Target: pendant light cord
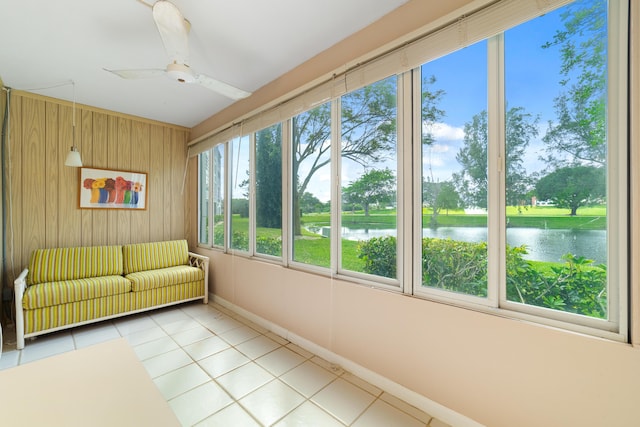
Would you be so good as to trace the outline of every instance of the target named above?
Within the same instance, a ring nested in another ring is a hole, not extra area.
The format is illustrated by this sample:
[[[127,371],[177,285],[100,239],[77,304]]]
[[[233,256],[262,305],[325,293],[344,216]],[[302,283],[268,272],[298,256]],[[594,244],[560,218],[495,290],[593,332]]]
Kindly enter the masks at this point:
[[[75,142],[75,138],[76,116],[76,102],[75,81],[71,80],[72,89],[73,93],[72,112],[72,141],[73,149],[77,151],[77,148]]]

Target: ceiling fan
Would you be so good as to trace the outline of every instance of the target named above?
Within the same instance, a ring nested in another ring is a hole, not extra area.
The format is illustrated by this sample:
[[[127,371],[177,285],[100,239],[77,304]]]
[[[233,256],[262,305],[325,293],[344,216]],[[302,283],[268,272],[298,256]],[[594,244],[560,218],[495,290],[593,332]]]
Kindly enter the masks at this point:
[[[240,99],[248,97],[251,93],[222,82],[206,75],[194,72],[188,64],[188,35],[190,28],[190,23],[183,16],[177,7],[167,0],[158,0],[152,5],[153,17],[159,32],[170,62],[165,69],[145,69],[105,70],[127,79],[149,78],[164,75],[181,83],[191,83],[198,84],[231,99]]]

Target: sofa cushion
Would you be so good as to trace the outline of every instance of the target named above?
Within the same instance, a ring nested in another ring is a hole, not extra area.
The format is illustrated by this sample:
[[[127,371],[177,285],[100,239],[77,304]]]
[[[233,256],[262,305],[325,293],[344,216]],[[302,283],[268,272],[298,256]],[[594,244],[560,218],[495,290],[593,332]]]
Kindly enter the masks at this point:
[[[25,291],[23,298],[23,309],[29,309],[40,308],[80,301],[127,293],[131,291],[131,282],[122,276],[102,276],[98,277],[42,283],[30,286]]]
[[[41,283],[114,275],[123,275],[123,267],[122,246],[115,245],[111,246],[80,247],[39,249],[32,252],[29,265],[29,271],[27,280],[29,285]]]
[[[125,275],[137,272],[164,268],[182,265],[187,265],[189,260],[188,249],[188,245],[186,240],[177,240],[173,241],[158,242],[123,245],[123,254],[124,264],[123,269]]]
[[[133,291],[143,291],[151,289],[158,288],[179,284],[195,282],[204,279],[204,273],[201,269],[189,266],[177,266],[165,268],[138,272],[129,274],[124,276],[132,282],[131,287]]]

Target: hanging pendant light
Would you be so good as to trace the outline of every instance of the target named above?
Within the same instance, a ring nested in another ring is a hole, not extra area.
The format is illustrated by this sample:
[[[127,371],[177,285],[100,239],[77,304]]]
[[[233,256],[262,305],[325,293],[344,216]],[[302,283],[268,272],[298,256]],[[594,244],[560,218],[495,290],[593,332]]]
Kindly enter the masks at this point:
[[[65,164],[66,166],[75,167],[82,167],[82,163],[79,151],[75,144],[75,111],[76,107],[75,98],[75,83],[76,82],[72,81],[73,89],[73,94],[72,117],[72,145],[70,150],[66,157]]]

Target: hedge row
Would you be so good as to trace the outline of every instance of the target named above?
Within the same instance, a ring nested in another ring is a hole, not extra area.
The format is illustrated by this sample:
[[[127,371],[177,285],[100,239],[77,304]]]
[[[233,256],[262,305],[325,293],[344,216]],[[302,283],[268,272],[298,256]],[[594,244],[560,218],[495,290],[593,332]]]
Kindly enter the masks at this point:
[[[600,318],[606,318],[607,310],[606,279],[606,265],[594,265],[592,260],[570,254],[563,255],[563,263],[546,263],[547,267],[526,260],[523,256],[527,254],[526,246],[513,247],[508,246],[506,256],[507,284],[507,300],[516,302],[570,312]],[[465,242],[448,239],[424,238],[422,242],[422,285],[481,297],[487,296],[487,246],[485,242]],[[366,273],[392,278],[396,277],[396,237],[379,237],[360,242],[358,249],[360,258],[364,261]]]
[[[594,261],[568,253],[563,256],[563,263],[532,263],[523,257],[528,253],[525,246],[512,247],[507,245],[506,261],[507,279],[507,300],[600,318],[607,318],[606,265],[594,265]],[[422,242],[422,282],[423,286],[481,297],[487,297],[487,244],[483,242],[466,242],[448,239],[424,238]],[[363,260],[365,273],[390,278],[397,278],[397,243],[395,237],[380,237],[359,242],[358,247],[358,257]],[[281,239],[259,236],[256,243],[258,253],[281,256],[282,244]],[[248,249],[248,237],[246,233],[235,231],[232,236],[231,248]],[[222,241],[222,231],[216,230],[216,241]]]

